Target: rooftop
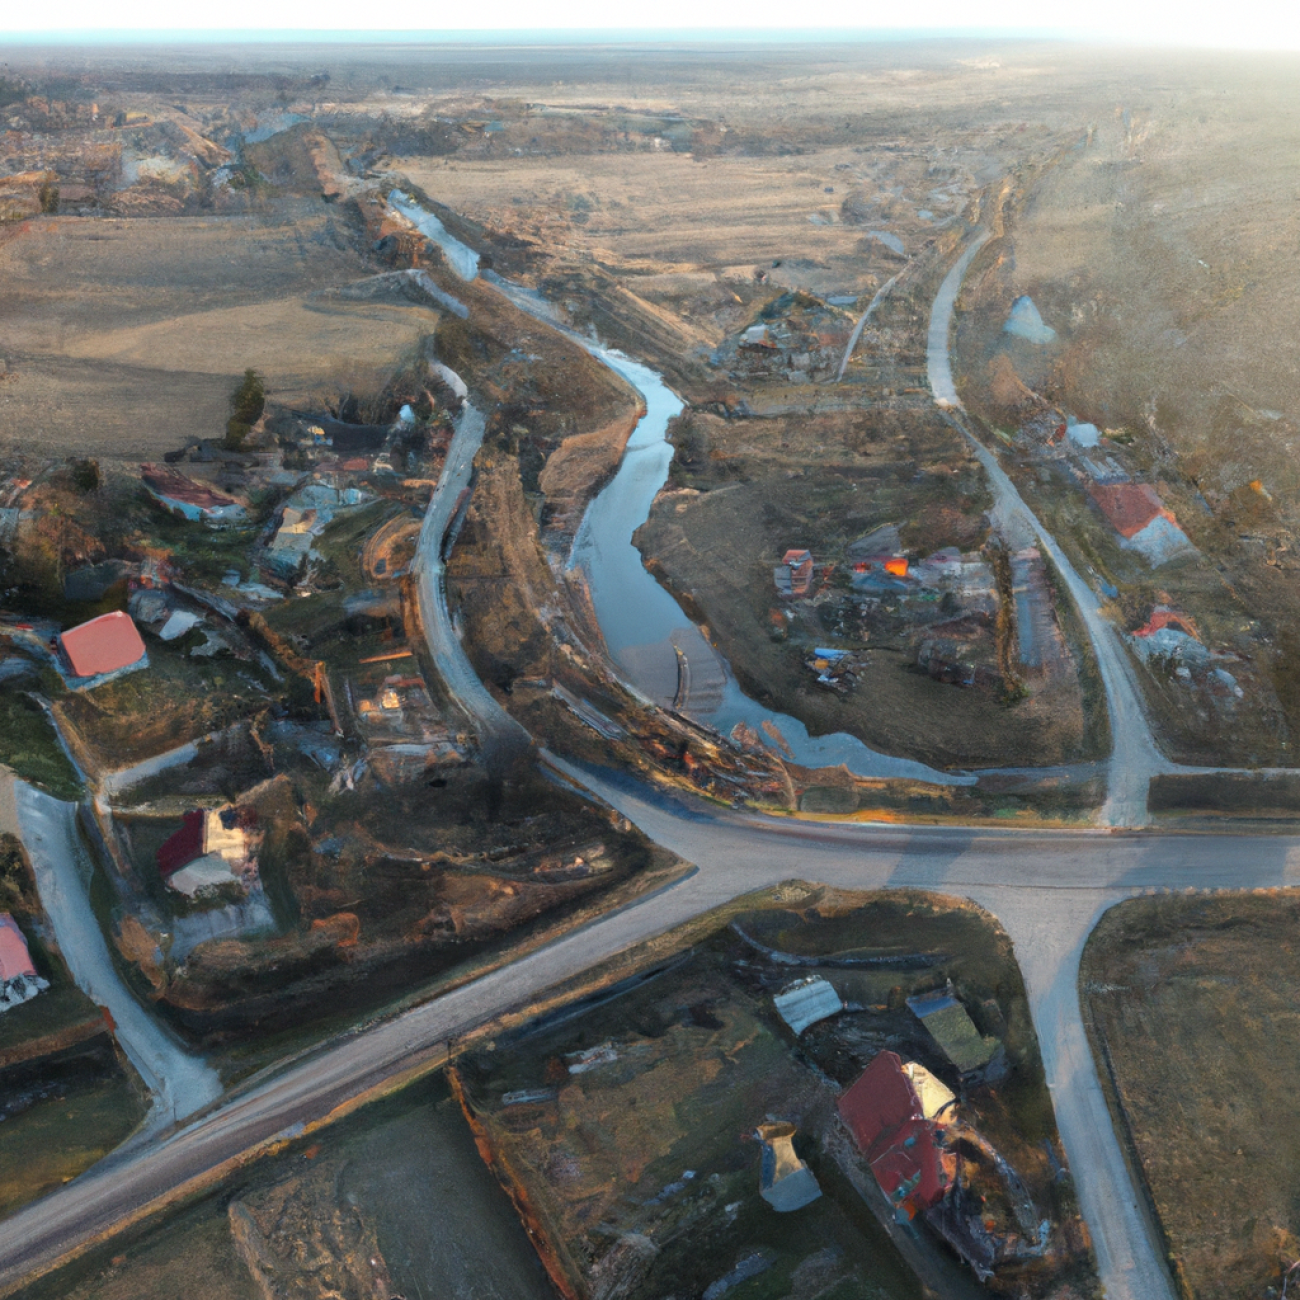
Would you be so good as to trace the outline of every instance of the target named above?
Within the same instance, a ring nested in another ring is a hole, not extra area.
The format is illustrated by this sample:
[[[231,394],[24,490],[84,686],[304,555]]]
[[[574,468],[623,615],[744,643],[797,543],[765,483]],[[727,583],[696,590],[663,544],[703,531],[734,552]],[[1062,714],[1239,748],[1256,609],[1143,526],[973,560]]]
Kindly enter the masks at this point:
[[[1173,513],[1166,508],[1154,488],[1150,484],[1127,483],[1095,484],[1089,488],[1089,495],[1117,532],[1127,539],[1133,537],[1157,518],[1162,517],[1173,523],[1177,523]]]
[[[0,984],[20,976],[33,977],[36,973],[31,961],[25,938],[10,913],[0,911]]]
[[[237,502],[169,467],[146,464],[142,467],[142,478],[145,484],[158,495],[193,506],[201,510],[220,510],[235,506]]]
[[[73,674],[78,677],[93,677],[115,672],[132,665],[145,658],[145,646],[130,616],[123,611],[116,611],[98,617],[62,633],[58,639]]]

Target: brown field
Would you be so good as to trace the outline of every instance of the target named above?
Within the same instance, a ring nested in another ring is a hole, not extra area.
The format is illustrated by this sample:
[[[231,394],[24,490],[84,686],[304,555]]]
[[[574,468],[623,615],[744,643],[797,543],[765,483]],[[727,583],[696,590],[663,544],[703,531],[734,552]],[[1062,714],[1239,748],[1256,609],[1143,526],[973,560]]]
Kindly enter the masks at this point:
[[[0,420],[8,446],[46,454],[94,454],[106,460],[132,461],[161,455],[190,437],[219,436],[228,414],[228,396],[245,367],[263,372],[271,400],[305,406],[350,389],[377,388],[437,320],[437,313],[413,306],[312,300],[312,293],[374,273],[349,247],[351,232],[321,206],[283,202],[264,217],[90,219],[71,217],[25,223],[0,234],[0,353],[8,362],[8,375],[0,383]]]
[[[1209,1300],[1278,1294],[1281,1268],[1300,1257],[1300,1107],[1293,1081],[1300,1063],[1294,1029],[1300,966],[1294,939],[1300,903],[1285,893],[1207,898],[1160,897],[1126,902],[1105,916],[1085,950],[1080,979],[1085,1013],[1120,1134],[1135,1154],[1186,1295]]]

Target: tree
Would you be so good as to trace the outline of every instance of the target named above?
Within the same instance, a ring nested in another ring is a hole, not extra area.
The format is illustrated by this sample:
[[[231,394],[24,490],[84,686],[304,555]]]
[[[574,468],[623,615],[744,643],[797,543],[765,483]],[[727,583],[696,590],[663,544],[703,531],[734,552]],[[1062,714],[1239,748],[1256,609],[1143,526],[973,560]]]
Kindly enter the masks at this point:
[[[254,369],[250,368],[245,371],[243,378],[230,397],[231,416],[226,425],[225,447],[232,450],[240,450],[252,427],[261,417],[265,404],[265,388],[263,378]]]
[[[71,481],[74,488],[80,495],[88,495],[97,491],[101,485],[101,472],[97,460],[87,458],[72,460],[71,465]]]

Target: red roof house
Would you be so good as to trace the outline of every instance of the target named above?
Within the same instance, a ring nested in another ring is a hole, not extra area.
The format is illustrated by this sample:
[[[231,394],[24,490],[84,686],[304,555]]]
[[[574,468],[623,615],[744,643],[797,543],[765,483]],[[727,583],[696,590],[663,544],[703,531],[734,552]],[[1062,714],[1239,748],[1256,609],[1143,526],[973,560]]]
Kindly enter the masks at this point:
[[[926,1117],[923,1103],[900,1058],[894,1052],[879,1052],[856,1082],[842,1094],[837,1105],[842,1119],[900,1219],[908,1219],[938,1203],[946,1195],[955,1175],[955,1158],[938,1145],[935,1123]]]
[[[1089,489],[1089,494],[1108,521],[1125,539],[1131,539],[1161,515],[1172,523],[1176,523],[1175,516],[1164,505],[1154,488],[1150,484],[1134,483],[1120,483],[1108,485],[1093,484]]]
[[[36,972],[31,960],[25,938],[10,913],[0,911],[0,984],[5,984],[16,977],[35,978]]]
[[[96,618],[59,634],[59,646],[68,670],[73,678],[102,680],[148,665],[146,649],[131,617],[125,612],[115,611]]]
[[[196,482],[180,472],[165,466],[145,463],[142,467],[142,480],[152,495],[170,511],[187,519],[202,520],[212,523],[229,523],[241,520],[246,513],[243,506],[231,498],[218,493],[210,487]]]
[[[204,854],[205,813],[201,809],[184,813],[182,820],[182,827],[167,839],[158,849],[156,858],[162,877],[166,879],[180,869]]]

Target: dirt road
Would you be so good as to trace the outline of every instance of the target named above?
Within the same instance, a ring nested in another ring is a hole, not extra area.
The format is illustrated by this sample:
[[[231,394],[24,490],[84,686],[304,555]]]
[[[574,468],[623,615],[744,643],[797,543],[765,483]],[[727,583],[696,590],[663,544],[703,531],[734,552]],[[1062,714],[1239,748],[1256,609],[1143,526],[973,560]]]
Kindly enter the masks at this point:
[[[91,869],[76,824],[76,806],[53,798],[20,780],[13,783],[18,823],[32,864],[42,905],[52,924],[60,950],[78,986],[112,1015],[119,1043],[152,1093],[152,1108],[144,1131],[159,1131],[203,1108],[222,1094],[220,1077],[201,1059],[188,1053],[135,999],[118,976],[87,894]]]

